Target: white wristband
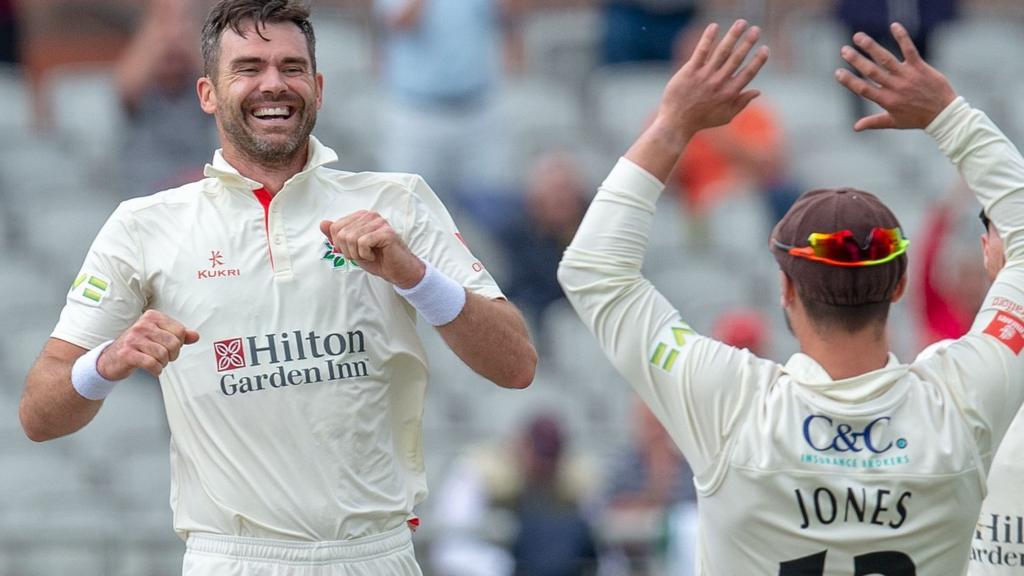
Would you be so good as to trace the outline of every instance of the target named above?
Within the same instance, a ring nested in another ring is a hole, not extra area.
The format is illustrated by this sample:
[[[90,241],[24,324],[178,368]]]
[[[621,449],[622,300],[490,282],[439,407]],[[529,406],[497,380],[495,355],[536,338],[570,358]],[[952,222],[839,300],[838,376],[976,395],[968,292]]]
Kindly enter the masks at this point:
[[[466,294],[464,287],[432,266],[429,262],[423,261],[427,270],[422,279],[413,287],[406,289],[395,287],[396,292],[410,303],[429,324],[436,326],[448,324],[456,318],[465,306]]]
[[[72,367],[71,380],[73,386],[80,395],[89,400],[101,400],[108,396],[117,383],[106,379],[99,374],[96,365],[99,355],[114,341],[110,340],[99,345],[77,359]]]

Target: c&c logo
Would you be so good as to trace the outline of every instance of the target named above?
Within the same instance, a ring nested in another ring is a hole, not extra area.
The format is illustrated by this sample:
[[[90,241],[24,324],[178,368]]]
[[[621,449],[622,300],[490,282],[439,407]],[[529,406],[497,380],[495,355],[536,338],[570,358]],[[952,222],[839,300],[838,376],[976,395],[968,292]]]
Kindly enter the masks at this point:
[[[817,452],[833,451],[842,453],[847,452],[857,453],[865,451],[875,454],[882,454],[893,448],[904,449],[907,445],[906,439],[886,440],[884,433],[891,418],[887,416],[877,418],[859,430],[848,424],[835,424],[830,417],[822,415],[810,415],[803,422],[803,434],[806,444]]]

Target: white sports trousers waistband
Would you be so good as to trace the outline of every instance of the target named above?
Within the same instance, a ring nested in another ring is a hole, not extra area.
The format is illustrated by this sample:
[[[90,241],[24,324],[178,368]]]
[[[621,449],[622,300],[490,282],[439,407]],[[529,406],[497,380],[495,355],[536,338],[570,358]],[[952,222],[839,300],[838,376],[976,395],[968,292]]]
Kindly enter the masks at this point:
[[[411,545],[411,530],[404,524],[389,531],[358,539],[343,541],[303,542],[251,538],[199,533],[193,533],[188,536],[186,546],[190,553],[224,556],[242,559],[301,564],[326,564],[350,561],[363,561],[387,555]]]

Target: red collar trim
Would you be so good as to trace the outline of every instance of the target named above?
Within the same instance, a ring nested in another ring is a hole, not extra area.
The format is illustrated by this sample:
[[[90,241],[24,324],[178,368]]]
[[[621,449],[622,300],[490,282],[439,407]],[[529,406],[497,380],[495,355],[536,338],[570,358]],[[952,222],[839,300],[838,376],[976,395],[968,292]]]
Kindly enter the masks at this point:
[[[264,218],[265,232],[267,240],[268,251],[272,268],[274,267],[273,256],[271,248],[271,240],[269,232],[269,209],[273,197],[267,189],[263,187],[253,190],[254,195],[264,209]]]

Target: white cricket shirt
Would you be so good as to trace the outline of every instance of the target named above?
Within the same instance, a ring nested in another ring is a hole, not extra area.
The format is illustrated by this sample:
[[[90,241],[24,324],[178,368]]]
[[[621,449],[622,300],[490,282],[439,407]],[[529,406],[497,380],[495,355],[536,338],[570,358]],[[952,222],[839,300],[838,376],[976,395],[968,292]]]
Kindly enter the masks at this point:
[[[970,555],[971,562],[968,572],[971,576],[1017,576],[1024,573],[1024,455],[1024,412],[1018,412],[996,454],[988,475],[988,493],[981,507]]]
[[[987,477],[987,494],[982,504],[971,548],[968,572],[969,576],[998,576],[1019,574],[1024,567],[1024,484],[1024,466],[1020,462],[1019,456],[1024,448],[1024,412],[1018,412],[997,450]],[[949,345],[954,340],[944,340],[933,344],[920,353],[919,359],[935,353]]]
[[[198,331],[202,340],[184,348],[159,378],[171,433],[171,499],[175,530],[184,538],[189,532],[310,541],[350,539],[384,532],[403,523],[426,494],[420,435],[428,363],[414,328],[416,311],[387,283],[334,253],[319,229],[320,220],[338,218],[360,209],[380,211],[415,253],[474,292],[493,299],[502,296],[496,284],[464,244],[444,207],[420,177],[406,174],[348,173],[323,167],[338,157],[312,137],[308,164],[271,199],[257,182],[244,178],[217,153],[201,182],[122,203],[97,235],[52,336],[89,349],[124,332],[146,309],[156,309]]]
[[[656,199],[664,185],[630,161],[622,160],[605,181],[564,258],[559,275],[569,299],[623,376],[634,386],[674,438],[695,471],[700,513],[699,574],[718,576],[780,575],[950,575],[965,572],[991,457],[1024,397],[1022,358],[1024,334],[1024,159],[987,118],[958,98],[928,128],[944,153],[957,165],[1006,239],[1007,265],[996,280],[970,333],[929,358],[902,365],[892,356],[886,367],[851,379],[835,381],[810,357],[797,353],[783,366],[696,334],[681,319],[680,314],[640,273]]]

